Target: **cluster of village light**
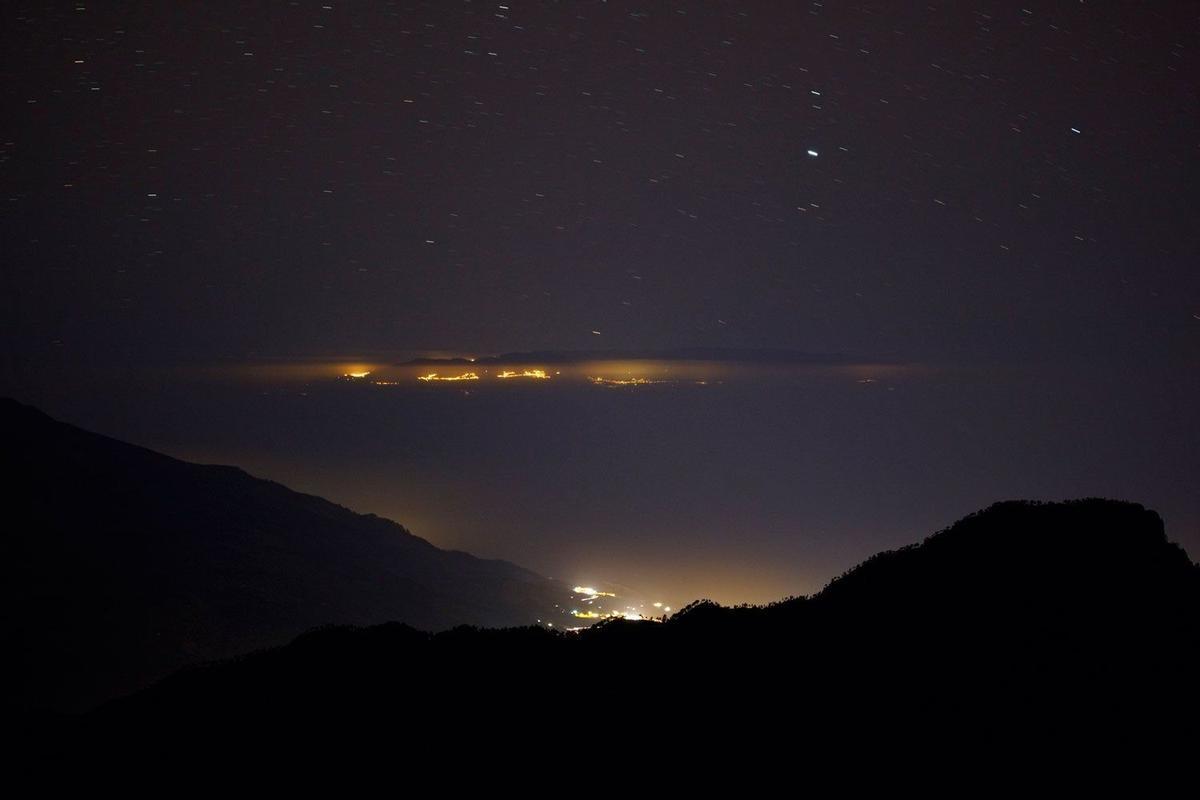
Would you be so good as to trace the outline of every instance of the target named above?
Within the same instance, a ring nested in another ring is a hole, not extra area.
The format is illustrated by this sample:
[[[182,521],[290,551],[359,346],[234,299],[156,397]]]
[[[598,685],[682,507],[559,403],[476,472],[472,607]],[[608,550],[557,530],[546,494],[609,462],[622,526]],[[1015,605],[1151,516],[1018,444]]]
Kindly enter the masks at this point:
[[[625,386],[669,383],[674,381],[654,380],[640,377],[620,378],[608,378],[597,376],[588,376],[588,380],[594,384],[606,386]],[[562,372],[556,372],[552,375],[543,369],[506,370],[496,373],[494,377],[502,380],[521,379],[548,380]],[[434,372],[417,376],[417,380],[423,382],[452,382],[481,380],[480,374],[474,370],[454,375],[445,375]],[[346,379],[364,380],[370,377],[372,371],[354,371],[344,373],[342,377]],[[398,381],[370,380],[374,385],[397,385]]]
[[[561,375],[561,371],[556,371],[552,374],[541,368],[526,368],[519,371],[507,369],[489,376],[486,370],[482,375],[475,371],[468,371],[457,374],[443,374],[435,372],[417,376],[416,380],[426,383],[445,382],[479,381],[489,377],[504,380],[548,380]],[[677,384],[681,381],[670,379],[656,379],[641,377],[606,377],[588,375],[587,380],[594,385],[608,387],[641,386],[659,384]],[[380,386],[390,386],[401,385],[399,380],[368,380],[373,373],[369,371],[351,371],[342,374],[342,379],[367,382]],[[702,380],[686,381],[698,385],[706,385],[709,381]]]
[[[458,381],[462,381],[479,380],[479,375],[474,372],[468,372],[453,376],[440,376],[436,373],[431,373],[422,376],[418,376],[418,380],[426,382],[443,381],[447,381],[451,382]]]
[[[627,606],[622,609],[611,609],[607,611],[595,601],[605,597],[616,599],[617,595],[613,593],[601,591],[589,586],[575,586],[572,591],[580,597],[581,604],[587,606],[587,609],[573,608],[570,613],[574,618],[586,620],[595,620],[617,618],[629,620],[646,620],[657,621],[657,617],[647,617],[640,611],[644,606],[633,607]],[[669,613],[672,609],[660,602],[656,602],[651,605],[656,609]]]
[[[507,370],[497,374],[497,378],[503,379],[522,378],[545,379],[549,379],[551,376],[541,369],[526,369],[521,372],[509,371]]]
[[[607,386],[620,386],[645,385],[667,383],[672,383],[675,381],[655,380],[640,377],[620,378],[607,378],[596,376],[589,376],[589,381],[596,385]]]
[[[507,370],[498,373],[494,376],[499,379],[519,379],[523,378],[536,379],[548,379],[552,377],[543,369],[525,369],[519,372]],[[445,376],[434,373],[418,376],[418,380],[425,382],[458,381],[471,381],[480,379],[480,375],[472,371],[456,375]],[[348,377],[356,377],[351,373]]]

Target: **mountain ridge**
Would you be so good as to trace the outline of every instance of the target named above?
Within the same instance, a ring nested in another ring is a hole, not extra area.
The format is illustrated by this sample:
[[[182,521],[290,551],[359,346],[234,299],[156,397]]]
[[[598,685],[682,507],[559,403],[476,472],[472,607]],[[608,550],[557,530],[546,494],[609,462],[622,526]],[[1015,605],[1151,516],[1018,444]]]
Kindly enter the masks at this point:
[[[1200,565],[1167,536],[1161,516],[1139,504],[1094,498],[1063,502],[1001,501],[910,545],[878,553],[833,579],[819,592],[766,605],[725,607],[698,600],[661,623],[612,620],[573,634],[529,626],[521,614],[565,596],[566,587],[512,565],[439,549],[388,520],[355,512],[230,467],[197,465],[74,428],[7,400],[0,407],[11,485],[8,513],[21,521],[4,540],[1,634],[11,656],[4,664],[5,702],[37,733],[28,747],[117,758],[132,745],[181,769],[214,747],[291,759],[296,747],[339,746],[330,732],[348,730],[373,742],[396,745],[395,720],[423,734],[412,753],[433,759],[463,732],[534,714],[540,720],[532,739],[491,737],[464,744],[467,755],[512,759],[556,744],[561,733],[585,723],[590,736],[607,742],[641,729],[683,743],[700,731],[724,748],[745,745],[734,734],[762,724],[765,713],[856,736],[865,720],[886,736],[906,736],[908,723],[924,731],[1123,738],[1142,735],[1164,714],[1173,720],[1195,719],[1194,676],[1200,673]],[[34,708],[90,709],[83,717],[30,713]],[[499,593],[512,593],[504,609],[478,614]],[[486,586],[483,597],[453,593]]]
[[[391,520],[364,514],[228,466],[195,464],[62,423],[31,407],[0,399],[0,430],[7,445],[2,458],[11,479],[8,510],[12,528],[4,543],[4,614],[0,627],[21,657],[6,681],[8,702],[77,709],[135,689],[182,666],[282,643],[310,628],[328,623],[366,624],[398,619],[435,631],[463,624],[512,625],[550,616],[569,594],[569,588],[510,562],[441,549]],[[89,668],[66,666],[83,657]]]
[[[573,634],[528,627],[494,630],[464,627],[431,635],[397,623],[357,629],[337,626],[311,631],[288,645],[188,671],[98,709],[75,729],[84,750],[112,731],[157,753],[141,730],[165,731],[231,755],[253,745],[254,764],[285,762],[298,747],[324,754],[343,745],[327,731],[353,731],[351,754],[374,747],[386,752],[403,742],[408,752],[436,764],[453,742],[451,760],[505,767],[532,754],[569,760],[576,742],[640,742],[673,764],[702,752],[728,763],[751,764],[804,752],[796,747],[913,747],[926,755],[963,750],[979,753],[1014,742],[1051,753],[1187,743],[1196,735],[1196,675],[1200,673],[1200,568],[1180,546],[1166,539],[1160,516],[1138,504],[1090,498],[1060,503],[1001,501],[912,545],[878,554],[835,578],[817,594],[768,604],[728,607],[697,600],[662,623],[611,620]],[[526,716],[538,722],[519,736],[467,736]],[[265,747],[229,731],[231,717],[270,737]],[[164,754],[174,769],[194,763],[194,749],[177,747]],[[1078,551],[1079,541],[1092,541],[1094,553]]]

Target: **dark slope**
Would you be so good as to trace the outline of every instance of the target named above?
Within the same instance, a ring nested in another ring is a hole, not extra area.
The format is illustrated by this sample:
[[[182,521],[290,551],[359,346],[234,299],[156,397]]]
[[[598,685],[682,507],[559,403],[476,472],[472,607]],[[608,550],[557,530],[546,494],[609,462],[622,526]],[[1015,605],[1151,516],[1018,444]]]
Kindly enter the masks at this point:
[[[438,549],[389,520],[364,515],[228,467],[191,464],[63,424],[12,400],[1,400],[0,421],[6,484],[2,551],[3,611],[0,627],[5,653],[4,700],[17,706],[77,709],[136,689],[187,664],[229,656],[284,642],[312,627],[329,623],[372,624],[398,619],[423,629],[438,630],[465,623],[495,626],[527,624],[548,616],[567,588],[508,563]]]
[[[1191,740],[1196,735],[1196,675],[1200,673],[1200,568],[1165,538],[1159,516],[1134,504],[1092,500],[1060,504],[1003,503],[970,517],[919,545],[875,556],[813,596],[762,607],[725,608],[699,601],[662,624],[613,622],[571,636],[534,628],[500,631],[462,629],[431,636],[401,625],[317,630],[284,647],[182,674],[92,714],[80,734],[86,746],[113,731],[126,731],[130,741],[156,751],[136,730],[150,730],[227,753],[252,744],[258,766],[307,748],[338,748],[328,731],[351,732],[357,745],[421,756],[514,764],[615,749],[632,758],[672,754],[694,771],[749,758],[785,769],[809,742],[853,754],[868,741],[886,749],[918,748],[934,759],[945,748],[1116,746]],[[166,755],[178,767],[197,758],[188,746]],[[515,719],[536,721],[520,737],[506,733]],[[233,732],[232,719],[254,731],[252,742]]]

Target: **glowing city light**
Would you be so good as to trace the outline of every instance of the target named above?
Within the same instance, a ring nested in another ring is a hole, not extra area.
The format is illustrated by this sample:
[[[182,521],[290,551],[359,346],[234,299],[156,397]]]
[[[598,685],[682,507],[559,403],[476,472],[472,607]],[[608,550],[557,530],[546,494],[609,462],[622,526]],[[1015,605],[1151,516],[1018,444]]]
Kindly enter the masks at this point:
[[[615,593],[599,591],[592,587],[582,586],[577,586],[573,588],[574,593],[584,595],[590,598],[603,597],[601,596],[612,597],[616,597]]]
[[[426,382],[443,381],[452,381],[479,380],[479,375],[473,372],[468,372],[455,376],[441,376],[436,373],[431,373],[422,376],[418,376],[418,380]]]
[[[598,376],[589,376],[589,379],[593,384],[603,386],[632,386],[666,383],[669,381],[655,380],[640,377],[620,378],[606,378]]]
[[[549,379],[550,377],[543,369],[527,369],[520,372],[506,370],[497,374],[496,377],[501,379],[520,378]]]

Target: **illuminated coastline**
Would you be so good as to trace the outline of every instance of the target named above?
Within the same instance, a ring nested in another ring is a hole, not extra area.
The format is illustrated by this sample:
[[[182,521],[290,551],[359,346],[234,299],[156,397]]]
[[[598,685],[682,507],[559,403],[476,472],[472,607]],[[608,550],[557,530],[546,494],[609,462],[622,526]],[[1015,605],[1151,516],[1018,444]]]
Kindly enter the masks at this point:
[[[599,376],[588,376],[588,380],[595,385],[615,387],[620,386],[634,386],[658,384],[673,383],[677,381],[659,380],[638,377],[624,378],[607,378]]]
[[[657,616],[645,611],[645,604],[618,606],[614,605],[606,609],[599,601],[605,598],[610,598],[614,601],[620,599],[616,593],[599,590],[590,586],[575,586],[572,591],[576,596],[577,606],[570,610],[570,615],[576,619],[593,622],[610,619],[621,619],[635,621],[641,620],[655,622],[661,622],[672,609],[660,602],[655,602],[650,605],[661,614]]]
[[[468,381],[479,380],[479,374],[472,372],[468,372],[454,376],[440,376],[436,373],[430,373],[422,376],[418,376],[418,380],[426,382],[445,382]]]
[[[500,379],[524,378],[543,379],[549,379],[550,375],[543,369],[526,369],[519,372],[505,370],[495,376]]]
[[[333,379],[346,384],[396,390],[406,385],[461,384],[466,381],[477,386],[527,385],[554,386],[584,385],[614,391],[623,390],[654,389],[686,391],[690,387],[756,383],[768,387],[803,380],[835,380],[854,384],[865,389],[892,389],[901,381],[930,373],[920,365],[876,363],[799,364],[657,359],[602,359],[571,361],[510,361],[490,363],[462,356],[440,359],[423,359],[399,363],[350,358],[259,362],[219,367],[203,367],[198,371],[205,376],[267,384],[304,383]]]

